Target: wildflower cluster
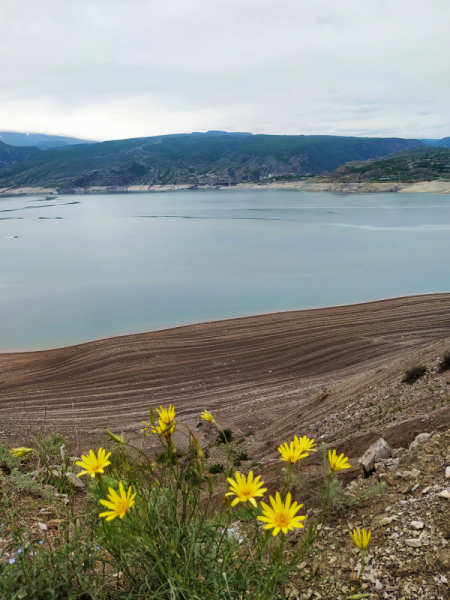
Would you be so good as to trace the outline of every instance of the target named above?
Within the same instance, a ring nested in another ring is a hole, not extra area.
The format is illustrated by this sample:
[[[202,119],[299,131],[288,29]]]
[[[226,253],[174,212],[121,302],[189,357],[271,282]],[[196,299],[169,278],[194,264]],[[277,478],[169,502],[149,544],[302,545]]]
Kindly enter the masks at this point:
[[[75,463],[80,469],[77,477],[88,476],[90,494],[96,505],[91,529],[97,537],[102,553],[101,564],[111,563],[111,572],[120,573],[123,596],[132,599],[148,597],[190,600],[197,598],[217,598],[258,600],[277,596],[279,587],[308,555],[325,519],[331,487],[336,484],[335,473],[350,467],[347,457],[328,451],[327,475],[324,480],[325,499],[318,517],[308,519],[299,500],[298,482],[294,470],[299,474],[301,461],[318,450],[315,440],[304,436],[296,436],[278,447],[280,463],[285,463],[280,488],[267,496],[268,488],[260,475],[251,470],[247,473],[232,470],[231,432],[221,427],[214,416],[205,409],[200,416],[203,421],[216,428],[226,441],[227,465],[213,476],[205,467],[205,453],[198,438],[189,428],[177,423],[175,406],[171,405],[150,410],[150,421],[144,422],[141,432],[144,436],[156,436],[163,450],[150,459],[143,450],[128,443],[124,434],[106,433],[118,448],[108,451],[101,447],[95,452],[92,448]],[[356,544],[363,554],[370,540],[370,532],[357,530],[351,534]],[[295,549],[284,550],[286,537],[291,531],[304,529],[308,525]],[[32,448],[15,448],[10,453],[20,457],[33,452]],[[220,509],[214,509],[220,496],[223,500]],[[184,443],[182,439],[183,432],[187,434]]]

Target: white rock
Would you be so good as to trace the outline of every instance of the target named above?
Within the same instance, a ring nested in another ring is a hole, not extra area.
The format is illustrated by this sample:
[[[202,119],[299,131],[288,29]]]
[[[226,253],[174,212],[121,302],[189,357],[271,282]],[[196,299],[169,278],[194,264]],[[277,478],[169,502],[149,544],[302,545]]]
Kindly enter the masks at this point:
[[[412,539],[406,539],[404,543],[410,547],[416,548],[421,547],[421,542],[419,539],[415,538],[410,538]]]
[[[393,519],[389,517],[384,517],[386,518],[381,519],[378,524],[381,526],[385,526],[391,523]]]
[[[47,529],[48,529],[46,524],[41,522],[38,522],[37,524],[40,530],[43,531],[47,531]]]
[[[450,478],[450,466],[448,466],[446,467],[445,476],[446,478]]]
[[[438,496],[446,499],[450,499],[450,492],[447,490],[445,490],[436,495]]]
[[[423,529],[424,525],[425,524],[421,521],[412,521],[411,524],[412,527],[418,530],[421,529]]]
[[[418,435],[417,435],[414,441],[410,444],[409,449],[412,450],[418,449],[421,445],[430,439],[431,435],[430,433],[422,433]]]
[[[381,591],[383,589],[383,585],[381,583],[377,578],[375,582],[375,587],[377,591]]]
[[[359,461],[364,475],[369,476],[373,471],[376,463],[391,456],[392,450],[388,443],[382,438],[380,438],[368,448]]]

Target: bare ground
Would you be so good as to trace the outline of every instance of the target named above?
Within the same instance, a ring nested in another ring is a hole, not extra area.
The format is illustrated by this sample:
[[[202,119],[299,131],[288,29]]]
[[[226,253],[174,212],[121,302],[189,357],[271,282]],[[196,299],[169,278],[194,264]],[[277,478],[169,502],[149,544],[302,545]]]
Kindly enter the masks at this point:
[[[222,424],[239,434],[254,432],[259,446],[255,450],[255,457],[267,460],[275,452],[277,443],[294,435],[306,433],[333,443],[351,455],[358,456],[380,431],[385,431],[393,444],[411,442],[416,432],[444,426],[450,422],[450,404],[432,411],[428,404],[410,399],[411,406],[393,419],[390,405],[403,390],[410,395],[411,388],[400,383],[403,371],[421,360],[432,364],[450,345],[450,293],[396,299],[349,306],[281,313],[188,326],[158,332],[114,338],[51,351],[0,355],[0,442],[25,443],[31,433],[46,428],[65,433],[77,441],[80,450],[107,428],[116,431],[124,430],[130,438],[138,436],[142,421],[148,418],[148,407],[171,403],[177,406],[179,421],[197,427],[199,413],[207,407]],[[382,407],[380,415],[368,407],[371,387],[377,390]],[[204,427],[196,430],[203,435],[209,434]]]

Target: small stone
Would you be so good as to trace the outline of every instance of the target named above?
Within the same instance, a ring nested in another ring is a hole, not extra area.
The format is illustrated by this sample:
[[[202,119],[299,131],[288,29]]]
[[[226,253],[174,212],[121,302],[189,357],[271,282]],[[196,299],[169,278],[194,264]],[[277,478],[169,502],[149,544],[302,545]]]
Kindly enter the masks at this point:
[[[407,539],[405,540],[405,544],[413,548],[417,548],[421,547],[421,542],[419,539],[415,538],[410,538],[412,539]]]
[[[385,509],[385,512],[387,512],[391,511],[392,507],[391,506],[387,506]]]
[[[37,524],[41,532],[42,531],[47,531],[47,529],[48,529],[46,524],[41,522],[38,522]]]
[[[420,477],[418,476],[422,473],[417,469],[415,468],[410,471],[405,471],[403,475],[408,477],[415,478]]]
[[[377,591],[381,591],[383,589],[383,585],[381,583],[377,578],[375,582],[375,587]]]
[[[448,583],[448,579],[445,577],[447,576],[441,575],[440,580],[443,583]]]
[[[381,526],[385,526],[390,524],[392,522],[392,518],[388,517],[384,517],[386,518],[381,519],[378,524]]]
[[[418,449],[421,445],[430,439],[431,435],[430,433],[422,433],[417,435],[414,441],[410,444],[409,448],[410,450],[414,450]]]
[[[62,519],[52,519],[47,522],[47,528],[50,529],[59,529],[60,525],[65,521]]]
[[[85,484],[73,473],[69,472],[65,474],[70,483],[76,487],[83,489],[85,488]]]
[[[428,486],[422,490],[422,494],[425,495],[431,488],[431,486]]]
[[[412,527],[418,530],[421,529],[423,529],[424,525],[425,524],[421,521],[412,521],[411,524]]]
[[[445,490],[436,495],[438,496],[446,499],[450,499],[450,492],[447,490]]]
[[[450,478],[450,466],[448,466],[446,467],[445,476],[446,478]]]

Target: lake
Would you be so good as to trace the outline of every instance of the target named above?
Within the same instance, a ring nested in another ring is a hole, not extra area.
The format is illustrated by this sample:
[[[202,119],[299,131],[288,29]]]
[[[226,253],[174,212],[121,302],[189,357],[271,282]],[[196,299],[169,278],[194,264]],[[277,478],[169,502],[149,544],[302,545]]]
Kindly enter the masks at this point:
[[[146,331],[199,322],[271,312],[354,303],[405,295],[450,291],[450,195],[428,194],[385,194],[353,195],[267,190],[207,190],[197,191],[99,195],[63,195],[50,199],[38,196],[0,198],[0,351],[47,349],[118,335]]]

